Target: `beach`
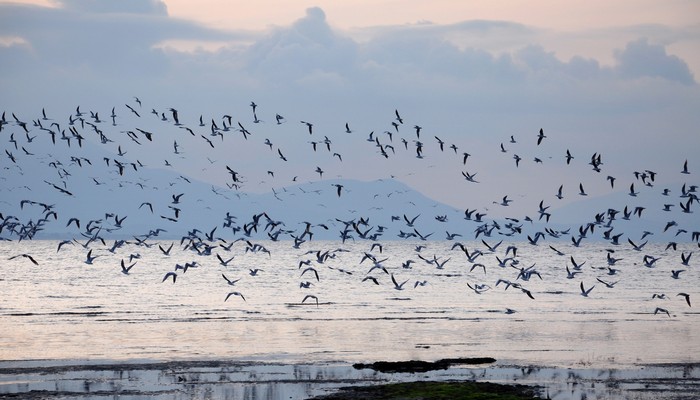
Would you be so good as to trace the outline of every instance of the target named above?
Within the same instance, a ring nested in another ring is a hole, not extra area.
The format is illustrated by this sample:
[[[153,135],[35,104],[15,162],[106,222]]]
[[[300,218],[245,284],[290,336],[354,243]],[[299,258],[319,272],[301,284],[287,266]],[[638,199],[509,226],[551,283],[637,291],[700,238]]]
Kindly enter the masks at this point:
[[[40,399],[44,398],[61,399],[75,398],[88,399],[118,398],[183,399],[304,399],[333,394],[341,388],[415,381],[468,381],[535,386],[542,398],[563,399],[694,399],[700,389],[700,364],[641,365],[628,369],[558,368],[532,365],[528,366],[503,365],[453,366],[447,369],[424,372],[383,373],[368,369],[357,369],[347,363],[337,362],[310,364],[288,364],[230,361],[187,361],[120,363],[58,362],[46,360],[29,362],[0,362],[0,398]]]

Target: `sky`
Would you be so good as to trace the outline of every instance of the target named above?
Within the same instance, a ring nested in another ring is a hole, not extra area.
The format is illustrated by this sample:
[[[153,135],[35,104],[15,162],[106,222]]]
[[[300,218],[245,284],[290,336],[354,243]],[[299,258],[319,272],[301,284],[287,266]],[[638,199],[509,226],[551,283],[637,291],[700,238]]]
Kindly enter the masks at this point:
[[[507,194],[536,202],[564,182],[573,187],[585,180],[602,195],[606,184],[585,165],[593,153],[604,153],[609,174],[622,177],[628,186],[634,170],[653,169],[675,184],[684,159],[700,166],[700,114],[700,51],[700,3],[693,1],[447,1],[239,1],[129,0],[123,1],[53,0],[24,2],[0,1],[0,109],[36,120],[43,108],[66,121],[77,105],[108,115],[112,106],[127,114],[124,104],[134,105],[134,95],[161,113],[175,107],[186,122],[194,124],[199,116],[220,121],[223,114],[231,114],[261,138],[268,134],[299,158],[287,173],[312,178],[314,168],[323,163],[335,177],[369,180],[392,176],[436,200],[463,209],[473,197],[483,209]],[[349,122],[356,138],[391,131],[397,109],[406,122],[397,133],[410,139],[413,125],[423,126],[426,159],[398,158],[390,167],[375,159],[376,151],[363,140],[351,140],[343,127]],[[301,156],[310,147],[301,120],[314,122],[319,137],[328,136],[349,155],[343,168],[333,166],[329,160]],[[271,166],[251,152],[236,154],[236,162],[248,166],[252,184],[245,189],[262,193],[290,182],[265,178]],[[188,163],[178,166],[180,173],[221,186],[228,173],[207,169],[207,158],[190,155]],[[512,160],[515,144],[503,155],[498,147],[512,136],[518,139],[517,150],[527,161],[514,173]],[[491,185],[465,186],[459,170],[469,169]],[[461,150],[451,159],[437,149],[436,136]],[[575,152],[578,169],[561,169],[565,149]],[[252,125],[250,102],[255,101],[263,124]],[[274,115],[283,114],[290,122],[275,132]],[[534,145],[540,128],[547,133],[547,148]],[[132,155],[160,159],[161,155],[133,149]],[[461,152],[470,151],[473,164],[462,165]],[[543,159],[546,175],[531,160],[535,157]],[[214,156],[225,159],[228,153],[218,149]]]

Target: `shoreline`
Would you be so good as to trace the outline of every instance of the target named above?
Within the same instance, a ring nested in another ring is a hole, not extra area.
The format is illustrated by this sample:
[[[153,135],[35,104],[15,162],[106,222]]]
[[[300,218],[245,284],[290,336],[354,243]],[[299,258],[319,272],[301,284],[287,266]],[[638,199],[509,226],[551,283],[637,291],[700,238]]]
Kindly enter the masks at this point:
[[[583,398],[690,399],[700,392],[700,362],[686,363],[642,364],[617,368],[576,367],[572,368],[537,365],[515,365],[508,362],[476,365],[452,364],[443,369],[425,370],[418,372],[382,372],[367,368],[357,368],[345,361],[332,361],[312,363],[295,363],[229,360],[178,360],[166,361],[144,360],[18,360],[14,361],[0,361],[0,398],[58,398],[79,397],[83,399],[98,399],[107,396],[192,399],[208,395],[222,399],[304,399],[333,394],[342,388],[419,381],[458,381],[481,382],[539,387],[541,397],[554,399]]]

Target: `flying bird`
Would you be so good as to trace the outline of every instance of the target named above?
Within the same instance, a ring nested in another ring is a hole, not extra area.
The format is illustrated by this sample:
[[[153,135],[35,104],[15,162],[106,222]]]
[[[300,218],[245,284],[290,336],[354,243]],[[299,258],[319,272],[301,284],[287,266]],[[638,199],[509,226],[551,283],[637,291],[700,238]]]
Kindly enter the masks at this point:
[[[317,296],[313,295],[306,295],[303,299],[301,303],[304,304],[306,300],[310,299],[314,299],[318,308],[319,304],[319,301]]]
[[[658,314],[659,313],[664,313],[669,317],[671,317],[670,313],[667,309],[659,307],[656,307],[655,312],[654,310],[654,315]]]
[[[21,254],[14,256],[11,257],[7,260],[12,260],[18,258],[18,257],[22,257],[27,259],[33,263],[33,264],[38,266],[39,264],[31,255],[24,253],[25,254]],[[60,247],[59,248],[60,250]]]
[[[234,291],[229,293],[228,293],[224,300],[225,302],[232,296],[238,296],[242,298],[244,302],[246,301],[245,297],[240,292]]]
[[[173,284],[175,283],[177,278],[177,274],[176,273],[171,271],[171,272],[166,273],[161,282],[161,283],[165,282],[168,278],[172,278],[173,282]]]
[[[403,287],[406,282],[408,282],[408,280],[406,280],[399,284],[396,280],[392,272],[391,276],[392,282],[394,285],[394,289],[397,290],[403,290]]]
[[[240,277],[239,279],[232,280],[226,277],[225,274],[222,273],[222,276],[227,283],[228,285],[233,286],[239,281],[240,281]]]
[[[537,137],[537,145],[539,146],[544,138],[546,138],[546,137],[543,132],[543,129],[541,128]],[[568,162],[567,163],[568,165]]]
[[[590,293],[593,289],[596,286],[594,285],[590,287],[590,288],[586,290],[584,287],[583,282],[580,283],[580,288],[581,292],[580,294],[584,297],[588,297]]]
[[[340,184],[332,184],[333,187],[334,185],[337,189],[337,196],[340,197],[341,197],[341,191],[344,186]]]
[[[126,275],[128,275],[130,271],[136,264],[136,262],[133,263],[127,267],[125,264],[125,263],[124,259],[121,259],[121,264],[120,262],[121,268],[121,272]]]

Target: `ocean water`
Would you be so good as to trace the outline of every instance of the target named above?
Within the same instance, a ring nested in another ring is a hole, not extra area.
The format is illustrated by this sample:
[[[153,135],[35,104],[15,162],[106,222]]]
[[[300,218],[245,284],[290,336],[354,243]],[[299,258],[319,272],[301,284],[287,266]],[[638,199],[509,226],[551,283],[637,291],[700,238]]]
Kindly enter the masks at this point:
[[[578,248],[566,243],[550,243],[567,255],[559,256],[547,246],[516,242],[518,266],[500,267],[496,257],[503,259],[508,243],[503,243],[491,254],[482,242],[462,242],[471,252],[477,248],[486,253],[475,260],[485,266],[474,268],[460,249],[451,249],[454,242],[415,242],[387,241],[370,252],[370,243],[308,242],[296,250],[290,242],[260,242],[270,253],[246,251],[247,243],[239,241],[228,251],[220,247],[205,257],[164,240],[149,247],[128,244],[112,253],[106,250],[111,244],[92,244],[93,265],[84,263],[88,250],[77,244],[64,246],[58,253],[56,241],[0,242],[0,320],[0,360],[95,360],[232,360],[292,363],[337,361],[354,362],[487,356],[516,365],[623,367],[640,364],[697,362],[700,354],[700,314],[677,293],[689,293],[691,302],[700,302],[698,267],[680,265],[680,253],[694,251],[696,244],[679,245],[676,251],[660,244],[649,244],[639,252],[624,246],[615,249],[617,275],[608,275],[606,251],[611,245],[588,243]],[[361,259],[369,251],[387,270],[375,269],[368,274],[379,282],[363,281],[374,262]],[[193,260],[199,266],[177,271],[177,281],[162,281],[166,273]],[[123,273],[119,262],[135,253],[140,256],[128,275]],[[574,279],[568,279],[566,267],[573,271],[570,256],[583,265]],[[531,292],[533,299],[517,288],[496,282],[500,279],[516,282]],[[335,256],[319,264],[315,251],[336,251]],[[648,253],[660,258],[652,268],[644,266],[643,259]],[[524,280],[518,268],[533,266],[537,273]],[[418,257],[447,261],[440,269]],[[175,245],[168,257],[157,248]],[[26,257],[9,258],[28,253],[39,263],[37,267]],[[406,281],[401,291],[396,289],[390,274],[400,283]],[[581,282],[585,289],[595,286],[587,297],[581,295]],[[226,267],[214,255],[233,259]],[[595,279],[618,283],[610,289]],[[318,282],[311,270],[301,274],[309,265],[318,272]],[[685,269],[676,280],[670,270]],[[233,287],[222,278],[240,279]],[[405,269],[401,264],[410,259],[416,261]],[[310,288],[300,288],[300,282],[312,282]],[[414,287],[416,281],[427,281],[426,285]],[[658,306],[670,313],[654,313]],[[472,288],[485,285],[478,295]],[[254,277],[249,269],[261,269]],[[416,245],[426,245],[418,254]],[[298,266],[307,259],[311,264]]]

